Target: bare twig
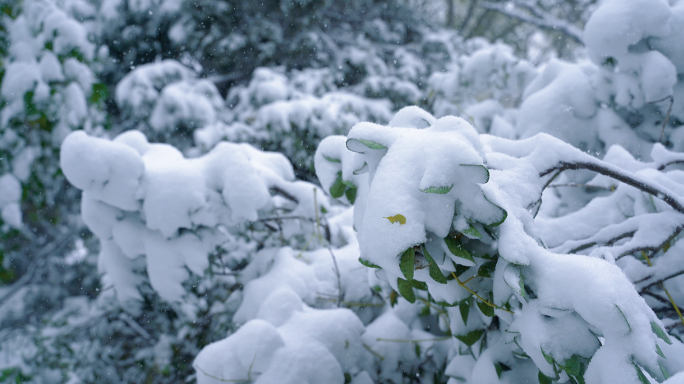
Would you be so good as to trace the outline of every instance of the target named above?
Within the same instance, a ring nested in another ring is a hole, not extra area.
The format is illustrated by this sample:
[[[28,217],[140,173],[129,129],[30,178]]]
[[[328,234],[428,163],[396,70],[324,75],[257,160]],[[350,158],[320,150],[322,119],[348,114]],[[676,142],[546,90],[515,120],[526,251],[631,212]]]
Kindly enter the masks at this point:
[[[340,307],[342,302],[343,294],[341,282],[341,277],[336,258],[330,246],[328,246],[328,249],[333,261],[334,265],[334,271],[336,275],[338,289],[337,306]]]
[[[521,10],[509,5],[510,3],[496,3],[488,1],[483,1],[480,5],[486,9],[495,11],[507,16],[535,26],[542,29],[560,32],[569,37],[579,44],[583,46],[582,31],[578,27],[565,21],[548,14],[541,16],[538,12],[532,15]]]
[[[662,128],[660,136],[658,142],[662,142],[663,137],[666,126],[669,121],[672,109],[674,103],[674,99],[672,95],[666,97],[659,100],[649,102],[649,104],[653,104],[661,102],[669,99],[670,102],[667,113],[662,125]]]
[[[622,173],[601,164],[594,162],[569,162],[561,161],[559,164],[540,173],[540,177],[545,176],[557,170],[560,172],[567,170],[573,170],[586,169],[612,178],[634,187],[642,191],[650,194],[664,201],[674,209],[679,212],[684,214],[684,207],[678,199],[666,192],[657,188],[660,186],[655,186],[638,179],[627,173]]]
[[[677,306],[669,292],[664,286],[663,281],[667,279],[664,279],[657,283],[660,288],[665,292],[672,306],[679,317],[682,324],[683,326],[684,324],[684,317],[678,306]],[[645,252],[642,251],[642,255],[647,262],[649,266],[653,266],[651,261],[650,259]],[[683,274],[684,270],[679,273],[679,274]]]

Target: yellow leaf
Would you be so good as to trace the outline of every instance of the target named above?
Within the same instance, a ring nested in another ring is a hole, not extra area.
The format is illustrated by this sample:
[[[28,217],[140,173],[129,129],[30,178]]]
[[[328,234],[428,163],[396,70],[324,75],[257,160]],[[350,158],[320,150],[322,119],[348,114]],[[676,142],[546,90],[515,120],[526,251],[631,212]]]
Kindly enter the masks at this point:
[[[406,223],[406,219],[403,215],[399,214],[396,215],[388,217],[384,217],[387,219],[392,223],[396,223],[397,222],[401,225],[407,224]]]

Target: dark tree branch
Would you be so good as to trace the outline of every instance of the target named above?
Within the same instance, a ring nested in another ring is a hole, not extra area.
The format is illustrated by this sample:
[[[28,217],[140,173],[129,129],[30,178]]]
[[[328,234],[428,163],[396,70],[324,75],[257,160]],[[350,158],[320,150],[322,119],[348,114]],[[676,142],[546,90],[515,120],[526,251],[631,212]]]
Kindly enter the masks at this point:
[[[535,26],[539,28],[559,32],[569,37],[579,44],[583,46],[582,32],[578,27],[564,20],[559,19],[551,15],[546,14],[541,17],[538,12],[534,12],[533,16],[517,8],[509,6],[510,3],[497,3],[485,1],[480,4],[484,9],[495,11],[507,16]]]

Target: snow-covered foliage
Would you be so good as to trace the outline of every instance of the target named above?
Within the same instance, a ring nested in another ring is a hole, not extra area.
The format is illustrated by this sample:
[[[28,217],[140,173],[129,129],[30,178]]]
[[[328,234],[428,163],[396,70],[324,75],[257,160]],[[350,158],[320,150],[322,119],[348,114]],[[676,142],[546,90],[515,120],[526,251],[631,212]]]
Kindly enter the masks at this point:
[[[536,376],[554,380],[594,383],[641,383],[647,375],[662,380],[684,369],[681,361],[665,359],[669,355],[680,356],[684,346],[666,334],[662,323],[633,286],[633,280],[652,286],[681,273],[671,268],[684,262],[676,251],[659,256],[659,251],[678,233],[684,221],[679,172],[657,172],[660,164],[680,157],[658,146],[658,163],[640,163],[619,147],[603,162],[543,133],[518,142],[492,136],[480,136],[465,120],[449,116],[438,119],[415,107],[401,110],[386,127],[368,123],[357,124],[346,137],[326,137],[317,154],[317,171],[324,187],[334,195],[337,181],[357,188],[354,223],[359,237],[361,263],[379,270],[375,273],[410,302],[420,301],[431,303],[433,312],[447,315],[440,320],[442,330],[454,336],[449,354],[460,379],[474,383],[522,382],[535,380]],[[543,189],[552,172],[582,168],[598,172],[597,180],[615,191],[610,197],[598,198],[573,214],[556,219],[535,220]],[[641,250],[652,252],[653,267],[633,258]],[[612,204],[621,215],[604,215]],[[592,253],[587,256],[571,254],[579,250]]]
[[[7,31],[8,46],[4,63],[0,95],[3,103],[0,112],[0,172],[3,181],[0,192],[3,196],[1,225],[3,233],[12,228],[21,229],[23,219],[20,207],[20,184],[30,188],[34,183],[53,184],[50,180],[57,171],[52,148],[58,147],[64,137],[73,129],[93,129],[93,117],[92,104],[98,101],[102,90],[88,64],[94,59],[95,47],[89,40],[86,28],[70,14],[51,1],[28,0],[21,3],[22,12],[18,14],[19,5],[15,5],[14,18],[4,15],[3,23]],[[45,192],[48,196],[32,198],[32,210],[46,208],[54,204],[54,195],[57,191],[50,185]]]
[[[0,1],[0,382],[66,383],[177,382],[450,384],[467,383],[679,383],[684,377],[684,272],[680,238],[684,222],[682,65],[683,0],[565,1],[386,1],[42,0]],[[437,3],[463,7],[449,10],[451,30],[431,23],[443,14],[423,14]],[[547,58],[551,44],[560,58],[582,58],[575,62]]]
[[[553,60],[546,65],[542,72],[525,91],[525,99],[521,107],[516,126],[522,138],[530,137],[539,132],[546,132],[587,151],[603,154],[612,145],[619,144],[641,159],[648,159],[653,143],[661,142],[681,152],[680,127],[684,121],[684,86],[678,77],[684,70],[680,41],[684,35],[682,25],[684,5],[681,1],[670,4],[666,1],[644,1],[630,0],[619,4],[607,2],[598,7],[589,20],[583,35],[591,63],[574,64]]]

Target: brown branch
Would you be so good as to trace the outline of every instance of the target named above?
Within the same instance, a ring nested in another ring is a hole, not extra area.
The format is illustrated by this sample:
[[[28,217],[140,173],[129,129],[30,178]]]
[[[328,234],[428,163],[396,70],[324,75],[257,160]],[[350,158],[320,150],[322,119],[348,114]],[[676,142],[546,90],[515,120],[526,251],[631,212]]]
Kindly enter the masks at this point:
[[[673,196],[660,190],[656,187],[638,180],[627,174],[621,173],[600,164],[591,162],[569,162],[561,161],[558,165],[548,169],[540,173],[540,177],[545,176],[556,170],[560,172],[567,170],[575,170],[586,169],[612,178],[634,187],[642,191],[657,197],[665,202],[678,212],[684,214],[684,206]]]

